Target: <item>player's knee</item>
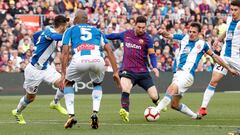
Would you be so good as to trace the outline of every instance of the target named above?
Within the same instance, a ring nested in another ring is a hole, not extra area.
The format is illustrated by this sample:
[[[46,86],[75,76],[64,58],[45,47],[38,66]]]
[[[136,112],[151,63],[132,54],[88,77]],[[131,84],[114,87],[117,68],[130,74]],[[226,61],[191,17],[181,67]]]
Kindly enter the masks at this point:
[[[38,86],[29,86],[25,87],[25,88],[27,95],[35,95],[38,91]]]
[[[65,80],[65,86],[68,87],[72,87],[73,86],[75,82],[73,81]]]
[[[218,85],[218,81],[216,80],[211,80],[209,84],[212,86],[216,87]]]
[[[93,82],[93,90],[96,91],[100,91],[98,92],[102,93],[102,89],[101,82],[99,83]]]
[[[95,82],[91,83],[93,84],[93,87],[100,86],[101,86],[102,82],[97,83]]]
[[[172,96],[176,94],[176,91],[175,93],[173,89],[167,89],[166,94]]]
[[[156,88],[153,84],[153,86],[147,88],[146,90],[149,95],[151,98],[151,99],[156,100],[160,97],[159,96]]]
[[[171,104],[171,108],[175,110],[178,110],[179,109],[179,105],[177,103],[173,102]]]
[[[130,91],[133,85],[133,81],[132,83],[131,79],[127,78],[123,78],[125,77],[121,78],[122,91],[129,93],[130,93]]]
[[[171,95],[169,96],[173,96],[177,94],[178,94],[178,89],[176,85],[175,84],[171,84],[168,88],[166,92],[166,94]]]
[[[171,108],[175,110],[179,110],[179,100],[175,97],[174,97],[171,103]]]
[[[152,102],[153,101],[157,101],[159,98],[158,94],[153,94],[155,95],[151,95]]]
[[[31,102],[33,102],[35,99],[36,95],[34,94],[27,94],[26,96],[28,101]]]
[[[153,99],[152,97],[152,101],[155,105],[159,105],[158,104],[160,101],[159,96],[156,96],[155,98],[155,95]]]

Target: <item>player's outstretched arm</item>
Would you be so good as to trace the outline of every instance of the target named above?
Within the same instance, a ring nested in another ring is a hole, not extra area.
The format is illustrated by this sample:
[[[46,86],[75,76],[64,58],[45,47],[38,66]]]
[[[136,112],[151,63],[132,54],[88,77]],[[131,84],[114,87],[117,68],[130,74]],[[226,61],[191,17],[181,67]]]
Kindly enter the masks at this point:
[[[118,39],[123,41],[124,37],[124,32],[120,32],[122,33],[114,33],[105,35],[106,38],[110,40],[117,40]]]
[[[61,41],[63,36],[62,34],[54,33],[53,32],[50,36],[51,39],[55,41]]]
[[[219,36],[218,40],[219,42],[223,41],[226,36],[226,32],[227,31],[223,32],[223,34]]]
[[[152,70],[157,78],[158,76],[159,78],[159,72],[157,68],[157,59],[153,48],[149,48],[148,51],[149,56],[150,58],[151,64],[153,68]]]
[[[173,39],[173,34],[170,33],[164,30],[160,29],[158,31],[159,34],[166,38]]]
[[[214,49],[221,44],[219,43],[222,42],[226,36],[226,32],[223,33],[223,34],[218,37],[216,41],[214,41],[213,45],[213,49]]]
[[[118,68],[116,62],[115,56],[114,55],[110,46],[112,46],[110,44],[106,44],[105,43],[104,48],[106,51],[108,55],[108,57],[112,66],[113,70],[113,78],[115,82],[116,82],[118,87],[121,88],[120,77],[119,79]]]
[[[61,80],[59,86],[59,87],[62,91],[64,89],[64,85],[66,72],[66,68],[68,63],[69,57],[69,46],[67,45],[63,45],[62,52],[62,59],[61,57],[62,63],[62,70],[61,75],[62,73]]]
[[[214,60],[214,61],[225,68],[230,72],[233,74],[231,75],[239,75],[239,73],[235,70],[232,68],[221,59],[222,58],[215,54],[214,53],[213,51],[209,49],[207,52],[207,54],[211,56]]]

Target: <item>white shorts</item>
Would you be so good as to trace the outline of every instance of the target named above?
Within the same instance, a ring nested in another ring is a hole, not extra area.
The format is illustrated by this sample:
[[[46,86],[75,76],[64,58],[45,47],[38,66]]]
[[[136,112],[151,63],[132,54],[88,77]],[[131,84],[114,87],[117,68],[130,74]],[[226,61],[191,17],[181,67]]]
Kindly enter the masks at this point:
[[[176,72],[173,76],[173,78],[172,83],[176,84],[178,87],[178,94],[182,94],[181,95],[188,90],[189,87],[193,84],[194,80],[193,76],[189,72],[185,72],[185,71],[180,70]]]
[[[66,74],[66,79],[70,81],[74,81],[77,82],[81,81],[83,77],[87,74],[90,76],[91,81],[96,83],[100,83],[103,81],[105,73],[105,63],[104,59],[100,56],[85,55],[83,56],[74,55],[70,64],[67,69]]]
[[[228,57],[221,56],[221,57],[225,63],[232,67],[240,72],[240,59]],[[222,74],[225,75],[227,74],[228,70],[223,67],[220,65],[216,63],[214,67],[214,71]]]
[[[48,82],[49,83],[53,83],[59,79],[60,79],[61,75],[60,73],[55,70],[56,69],[48,65],[47,69],[43,70],[36,69],[30,62],[26,67],[24,71],[24,75],[25,79],[23,86],[24,89],[30,94],[36,94],[38,90],[38,87],[42,81]]]

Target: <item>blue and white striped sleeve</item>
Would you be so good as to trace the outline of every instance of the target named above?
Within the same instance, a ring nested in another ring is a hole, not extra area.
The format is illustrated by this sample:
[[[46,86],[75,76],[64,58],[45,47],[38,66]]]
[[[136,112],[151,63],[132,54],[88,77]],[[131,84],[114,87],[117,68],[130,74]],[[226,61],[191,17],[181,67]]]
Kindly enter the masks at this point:
[[[205,53],[210,49],[209,45],[205,42],[203,49]]]
[[[126,31],[120,33],[116,33],[108,34],[107,33],[106,38],[110,40],[114,40],[118,39],[122,41],[124,41],[124,35]]]
[[[46,31],[44,36],[46,36],[44,37],[48,40],[61,41],[62,39],[62,34],[61,34],[54,32],[53,33],[50,29]]]
[[[33,42],[35,46],[37,42],[39,37],[42,33],[44,31],[37,31],[39,32],[35,32],[32,37],[33,37]]]
[[[174,34],[173,37],[173,39],[180,40],[182,40],[183,39],[185,35],[181,34]]]
[[[50,36],[51,39],[55,41],[61,41],[62,39],[62,34],[54,33],[53,32]]]

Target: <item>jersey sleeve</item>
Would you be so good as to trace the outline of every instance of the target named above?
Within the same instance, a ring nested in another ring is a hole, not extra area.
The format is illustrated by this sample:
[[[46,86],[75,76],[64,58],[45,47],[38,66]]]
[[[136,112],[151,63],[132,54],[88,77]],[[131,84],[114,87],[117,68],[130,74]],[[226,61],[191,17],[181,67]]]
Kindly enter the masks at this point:
[[[154,49],[153,43],[153,39],[149,36],[148,37],[149,40],[147,42],[148,53],[149,55],[151,64],[153,68],[157,68],[157,60]]]
[[[118,33],[107,34],[106,37],[107,39],[112,40],[117,40],[115,39],[119,40],[124,41],[124,36],[125,30],[124,32]]]
[[[35,32],[32,37],[33,37],[33,42],[35,46],[37,42],[39,37],[42,33],[44,31],[38,31],[40,32]]]
[[[227,26],[228,24],[229,26],[232,21],[232,16],[228,16],[226,22]]]
[[[148,35],[149,41],[148,39],[147,45],[148,49],[152,49],[150,48],[154,49],[153,44],[153,39],[149,36]]]
[[[62,42],[63,45],[70,45],[71,37],[71,29],[67,29],[64,33],[63,35]]]
[[[185,35],[181,34],[174,34],[173,37],[173,39],[180,40],[182,40],[183,39]]]
[[[57,33],[49,31],[45,33],[45,38],[48,40],[61,41],[62,39],[62,34]]]
[[[61,41],[62,39],[62,34],[54,33],[53,32],[50,36],[51,39],[55,41]]]
[[[204,45],[203,50],[205,54],[210,48],[208,44],[206,43],[204,43]]]
[[[105,46],[104,45],[109,43],[107,40],[106,36],[102,33],[101,32],[100,44],[101,46]]]
[[[148,35],[147,45],[148,53],[149,54],[153,54],[154,53],[155,55],[154,44],[153,46],[153,41],[152,37]]]

